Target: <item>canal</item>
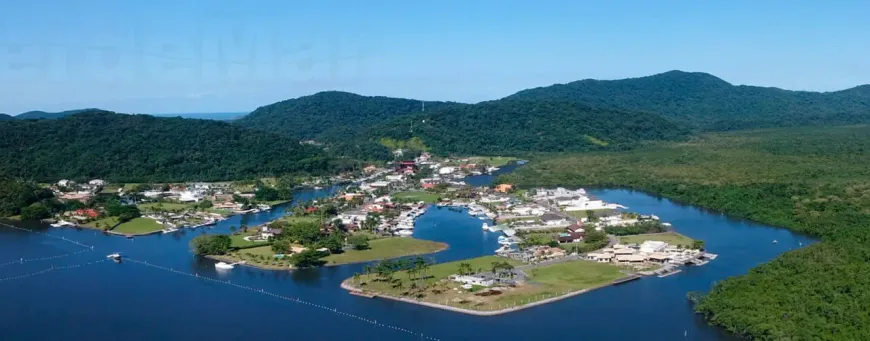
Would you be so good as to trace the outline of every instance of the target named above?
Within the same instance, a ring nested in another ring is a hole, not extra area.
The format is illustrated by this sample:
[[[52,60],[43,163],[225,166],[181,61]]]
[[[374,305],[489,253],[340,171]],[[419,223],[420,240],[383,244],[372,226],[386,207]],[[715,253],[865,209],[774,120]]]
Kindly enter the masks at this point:
[[[715,281],[743,273],[781,253],[813,242],[810,238],[781,229],[740,220],[636,192],[621,190],[595,190],[590,193],[608,201],[624,204],[630,211],[657,215],[664,221],[671,222],[677,231],[691,237],[705,240],[707,248],[720,256],[703,267],[688,268],[678,274],[663,278],[652,277],[595,291],[569,299],[500,316],[486,317],[472,316],[397,302],[352,296],[338,286],[341,281],[362,270],[362,264],[293,271],[264,271],[240,266],[227,273],[216,273],[212,261],[194,258],[187,247],[190,240],[201,233],[226,233],[233,226],[261,224],[281,216],[288,205],[254,215],[236,216],[210,229],[184,230],[180,233],[128,239],[108,236],[89,230],[49,228],[40,224],[15,223],[20,226],[94,246],[94,250],[49,260],[18,263],[14,260],[63,255],[83,248],[59,239],[0,226],[0,280],[0,293],[0,335],[9,340],[242,340],[308,339],[313,340],[466,340],[470,339],[533,340],[547,338],[597,340],[655,339],[660,340],[726,340],[731,338],[693,314],[685,293],[698,290],[707,291]],[[481,221],[462,212],[433,208],[418,219],[414,237],[447,242],[450,249],[427,257],[443,262],[491,254],[498,246],[495,234],[482,231]],[[134,259],[174,270],[168,271],[129,261],[118,264],[108,262],[47,272],[23,278],[13,278],[58,267],[103,260],[114,251]],[[297,192],[297,201],[330,195],[339,188]],[[268,296],[242,287],[274,294]],[[214,281],[195,276],[219,279]]]

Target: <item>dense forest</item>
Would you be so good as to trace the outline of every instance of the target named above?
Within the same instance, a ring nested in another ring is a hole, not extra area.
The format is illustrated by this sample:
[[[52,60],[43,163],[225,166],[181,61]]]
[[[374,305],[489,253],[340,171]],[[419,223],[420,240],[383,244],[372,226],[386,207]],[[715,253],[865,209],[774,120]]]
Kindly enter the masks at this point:
[[[656,115],[595,108],[573,103],[534,101],[501,100],[471,105],[457,106],[399,118],[373,127],[367,134],[370,139],[384,139],[408,140],[415,136],[434,152],[441,154],[499,154],[541,151],[580,151],[621,149],[645,140],[671,140],[686,137],[688,131]]]
[[[59,112],[32,111],[30,111],[14,116],[14,119],[57,119],[85,112],[96,111],[101,111],[101,109],[89,108],[87,109],[80,109],[70,110]]]
[[[800,250],[787,253],[747,274],[719,282],[708,295],[699,299],[695,308],[713,323],[741,335],[763,340],[870,340],[870,307],[863,303],[870,301],[870,167],[870,127],[787,128],[702,135],[689,142],[661,143],[630,151],[565,155],[541,155],[529,165],[499,180],[524,185],[547,185],[629,187],[768,224],[780,226],[822,237],[821,242]]]
[[[753,86],[735,86],[710,74],[671,71],[664,73],[645,77],[617,80],[594,80],[590,79],[520,91],[508,98],[529,100],[560,101],[571,101],[601,107],[660,114],[667,118],[702,130],[715,131],[809,125],[832,125],[862,123],[870,122],[870,86],[866,85],[846,90],[826,93],[795,91]]]
[[[246,116],[233,122],[239,126],[281,133],[300,140],[343,141],[355,136],[370,126],[398,116],[421,112],[424,105],[424,101],[378,96],[364,96],[340,91],[328,91],[283,101],[258,108]],[[425,102],[425,111],[461,104],[444,102]]]
[[[0,121],[11,120],[15,119],[11,116],[6,114],[0,113]]]
[[[52,200],[54,196],[50,190],[41,188],[37,184],[16,179],[0,173],[0,217],[20,215],[24,209],[48,200]]]
[[[125,115],[99,111],[92,111],[54,120],[16,120],[0,122],[0,171],[16,177],[43,182],[54,181],[62,178],[81,179],[100,178],[118,182],[195,181],[228,180],[306,172],[319,173],[337,169],[340,165],[316,147],[301,145],[295,140],[268,133],[244,129],[224,122],[175,118],[158,118],[146,115]]]

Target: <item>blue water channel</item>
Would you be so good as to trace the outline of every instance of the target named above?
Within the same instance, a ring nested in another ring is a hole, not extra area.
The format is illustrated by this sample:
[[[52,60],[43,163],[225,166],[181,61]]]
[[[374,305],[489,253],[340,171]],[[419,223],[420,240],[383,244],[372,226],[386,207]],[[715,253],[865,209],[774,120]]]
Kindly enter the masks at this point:
[[[673,224],[680,233],[706,241],[707,249],[720,257],[704,266],[690,268],[666,278],[652,277],[599,290],[550,304],[499,316],[479,317],[403,303],[352,296],[338,286],[341,281],[362,270],[362,264],[293,271],[264,271],[240,266],[226,273],[216,273],[212,261],[193,257],[187,243],[200,233],[228,233],[230,226],[261,224],[282,216],[287,205],[268,212],[234,217],[211,228],[128,239],[104,235],[95,231],[48,227],[41,224],[19,223],[14,224],[93,246],[94,250],[56,259],[8,264],[16,260],[61,255],[84,249],[76,245],[42,235],[0,226],[0,265],[0,296],[0,334],[3,340],[439,340],[536,340],[546,338],[577,340],[727,340],[730,336],[705,324],[701,318],[693,314],[685,293],[709,288],[718,280],[743,273],[783,252],[811,243],[813,239],[781,229],[739,220],[635,192],[623,190],[596,190],[591,193],[605,200],[628,206],[630,211],[656,215]],[[417,221],[414,237],[450,243],[449,249],[427,257],[442,262],[494,254],[498,234],[482,231],[480,219],[444,208],[432,208]],[[308,302],[300,303],[226,284],[168,271],[128,261],[118,264],[108,262],[48,272],[23,278],[2,280],[57,267],[103,260],[111,252],[120,252],[129,258],[282,296]],[[327,196],[338,188],[297,192],[297,201]]]

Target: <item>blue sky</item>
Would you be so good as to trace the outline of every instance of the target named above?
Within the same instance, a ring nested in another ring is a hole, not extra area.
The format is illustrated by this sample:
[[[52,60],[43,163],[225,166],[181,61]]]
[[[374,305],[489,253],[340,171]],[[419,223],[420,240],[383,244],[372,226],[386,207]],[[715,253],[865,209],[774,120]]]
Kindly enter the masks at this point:
[[[17,113],[29,110],[60,110],[89,107],[136,113],[243,112],[263,105],[324,90],[344,90],[363,94],[469,102],[500,98],[522,89],[588,78],[613,79],[649,75],[674,69],[708,72],[733,83],[819,91],[838,90],[870,82],[870,1],[833,1],[637,1],[459,0],[415,1],[175,0],[3,0],[0,25],[0,112]]]

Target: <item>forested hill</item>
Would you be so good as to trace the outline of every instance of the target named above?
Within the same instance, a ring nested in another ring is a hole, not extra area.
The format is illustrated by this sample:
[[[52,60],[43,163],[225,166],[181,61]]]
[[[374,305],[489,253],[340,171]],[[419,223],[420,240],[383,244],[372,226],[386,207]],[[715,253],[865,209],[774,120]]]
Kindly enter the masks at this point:
[[[0,121],[11,120],[15,118],[11,116],[6,114],[0,113]]]
[[[684,122],[698,129],[716,131],[768,127],[811,125],[838,125],[870,122],[870,86],[863,86],[841,91],[823,93],[786,90],[753,86],[735,86],[710,74],[671,71],[664,73],[645,77],[617,80],[594,80],[590,79],[525,90],[508,97],[508,99],[573,101],[601,107],[656,113],[677,122]]]
[[[533,152],[544,151],[551,152],[620,149],[643,140],[671,140],[684,137],[688,131],[654,114],[628,112],[606,109],[598,109],[574,103],[543,101],[499,100],[472,105],[456,106],[400,118],[373,127],[366,135],[371,139],[384,139],[407,140],[413,137],[421,138],[423,143],[437,153],[445,154],[452,153],[469,155],[473,154]]]
[[[298,141],[273,134],[241,128],[224,122],[175,118],[158,118],[146,115],[125,115],[102,111],[92,111],[54,120],[13,120],[0,122],[0,173],[5,172],[12,176],[39,181],[53,181],[63,178],[76,179],[99,178],[124,182],[196,180],[200,181],[237,179],[300,172],[321,172],[333,169],[329,159],[318,149],[300,145]]]
[[[16,119],[57,119],[81,113],[86,112],[97,111],[101,111],[101,109],[90,108],[86,109],[80,109],[70,110],[59,112],[32,111],[29,111],[13,117]]]
[[[344,140],[379,122],[403,115],[422,112],[424,101],[376,96],[372,97],[337,91],[328,91],[283,101],[258,108],[243,118],[236,120],[235,124],[240,126],[276,132],[299,139],[332,140]],[[445,102],[425,102],[425,110],[427,111],[458,104]]]

